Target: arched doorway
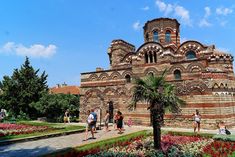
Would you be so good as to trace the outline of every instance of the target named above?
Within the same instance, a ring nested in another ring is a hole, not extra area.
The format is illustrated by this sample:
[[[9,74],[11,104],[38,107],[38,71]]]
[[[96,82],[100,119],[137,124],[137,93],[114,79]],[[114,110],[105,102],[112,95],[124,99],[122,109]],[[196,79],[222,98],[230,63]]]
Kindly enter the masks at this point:
[[[109,118],[109,122],[112,123],[113,123],[113,117],[114,113],[113,115],[114,108],[113,107],[113,103],[114,102],[110,101],[108,103],[108,108],[110,116]]]

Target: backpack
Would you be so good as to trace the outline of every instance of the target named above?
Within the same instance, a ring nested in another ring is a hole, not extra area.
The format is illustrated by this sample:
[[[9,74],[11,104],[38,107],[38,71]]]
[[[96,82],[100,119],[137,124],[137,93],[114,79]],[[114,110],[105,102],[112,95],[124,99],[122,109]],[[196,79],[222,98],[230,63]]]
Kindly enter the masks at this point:
[[[90,113],[94,116],[94,122],[98,121],[97,120],[97,114],[94,112]]]
[[[231,133],[229,130],[225,129],[225,131],[226,135],[230,135]]]

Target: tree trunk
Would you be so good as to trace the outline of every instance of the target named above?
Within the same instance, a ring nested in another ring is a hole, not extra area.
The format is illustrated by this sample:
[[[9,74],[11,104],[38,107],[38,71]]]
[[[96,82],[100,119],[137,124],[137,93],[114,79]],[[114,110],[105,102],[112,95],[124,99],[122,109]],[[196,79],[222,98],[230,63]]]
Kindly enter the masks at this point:
[[[153,128],[154,144],[154,148],[157,149],[161,149],[161,126],[158,118],[159,116],[158,114],[157,116],[157,111],[153,109],[152,109],[151,113],[152,119],[153,120],[152,123]]]

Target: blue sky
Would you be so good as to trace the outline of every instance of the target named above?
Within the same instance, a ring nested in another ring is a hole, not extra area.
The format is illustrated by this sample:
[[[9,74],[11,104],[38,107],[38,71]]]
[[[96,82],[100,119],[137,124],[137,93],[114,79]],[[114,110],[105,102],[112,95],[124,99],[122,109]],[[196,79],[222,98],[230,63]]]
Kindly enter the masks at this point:
[[[36,69],[40,69],[41,72],[45,70],[48,75],[48,83],[50,87],[54,86],[59,83],[66,83],[69,85],[80,85],[80,73],[91,71],[95,71],[95,67],[109,68],[109,64],[107,50],[110,44],[113,39],[122,39],[136,46],[137,49],[143,42],[143,32],[142,28],[145,22],[152,19],[162,17],[176,18],[181,24],[180,32],[181,36],[181,41],[190,40],[197,40],[204,44],[209,45],[215,44],[217,48],[235,55],[235,1],[233,0],[189,0],[147,0],[143,1],[125,0],[41,0],[39,1],[25,0],[18,1],[14,0],[4,0],[0,2],[0,55],[1,59],[0,64],[0,81],[4,75],[12,75],[13,69],[20,68],[25,59],[26,54],[30,59],[31,63]]]

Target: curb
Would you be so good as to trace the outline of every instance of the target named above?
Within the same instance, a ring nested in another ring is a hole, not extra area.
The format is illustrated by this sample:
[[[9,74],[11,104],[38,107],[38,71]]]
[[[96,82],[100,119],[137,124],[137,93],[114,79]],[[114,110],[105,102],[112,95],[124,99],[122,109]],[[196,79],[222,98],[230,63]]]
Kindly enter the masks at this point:
[[[20,138],[16,139],[4,140],[0,141],[0,146],[1,146],[18,143],[22,142],[31,141],[43,139],[55,137],[68,135],[78,133],[84,132],[84,129],[80,129],[82,130],[76,130],[64,132],[58,133],[53,133],[45,135],[35,136],[30,137],[26,138]]]

